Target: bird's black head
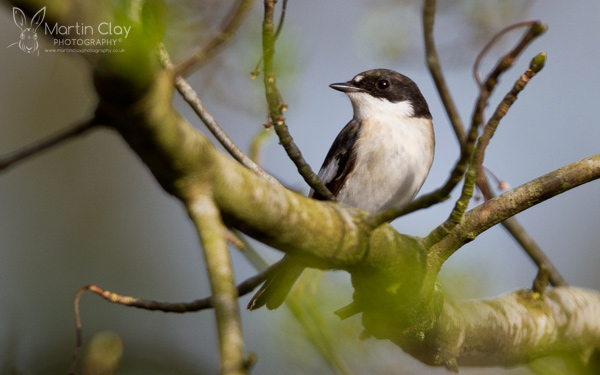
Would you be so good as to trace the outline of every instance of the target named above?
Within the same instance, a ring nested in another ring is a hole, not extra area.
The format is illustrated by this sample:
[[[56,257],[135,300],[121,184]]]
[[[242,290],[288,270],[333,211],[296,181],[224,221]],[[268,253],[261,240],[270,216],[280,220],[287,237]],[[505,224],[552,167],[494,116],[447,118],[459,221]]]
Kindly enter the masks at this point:
[[[366,93],[374,97],[382,100],[386,100],[392,103],[407,102],[412,106],[414,112],[413,116],[417,117],[432,118],[428,106],[417,85],[409,78],[395,71],[388,69],[373,69],[358,74],[350,81],[343,83],[334,83],[329,86],[334,89],[348,94],[355,93]]]

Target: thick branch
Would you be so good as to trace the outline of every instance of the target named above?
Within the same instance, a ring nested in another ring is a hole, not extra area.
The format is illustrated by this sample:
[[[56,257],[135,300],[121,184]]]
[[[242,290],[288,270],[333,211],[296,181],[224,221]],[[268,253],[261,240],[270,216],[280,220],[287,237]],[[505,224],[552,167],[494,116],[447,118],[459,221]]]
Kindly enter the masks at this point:
[[[245,367],[244,347],[238,301],[238,293],[234,283],[234,277],[225,236],[225,228],[221,221],[219,210],[211,198],[204,192],[199,192],[188,201],[188,214],[196,226],[202,245],[213,296],[211,300],[216,314],[220,345],[221,361],[221,375],[235,375],[248,373]]]
[[[541,294],[526,290],[517,291],[491,300],[457,302],[447,298],[436,325],[421,342],[400,337],[395,338],[387,337],[401,346],[409,353],[426,363],[433,365],[443,365],[457,371],[457,365],[478,366],[512,366],[528,362],[534,359],[549,355],[570,353],[578,355],[585,360],[600,346],[600,322],[597,317],[600,306],[600,296],[598,292],[569,287],[558,287]]]

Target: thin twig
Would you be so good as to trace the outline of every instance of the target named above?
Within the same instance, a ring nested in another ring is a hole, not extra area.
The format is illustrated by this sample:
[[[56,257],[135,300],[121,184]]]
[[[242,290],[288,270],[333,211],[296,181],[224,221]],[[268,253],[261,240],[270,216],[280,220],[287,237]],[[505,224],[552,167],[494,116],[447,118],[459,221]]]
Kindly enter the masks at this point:
[[[270,137],[273,132],[272,132],[270,128],[264,128],[259,130],[253,138],[250,145],[249,156],[251,160],[258,164],[261,164],[263,153],[263,149],[266,142]]]
[[[319,194],[329,200],[334,200],[334,196],[326,187],[304,159],[301,152],[294,141],[285,122],[283,112],[286,108],[285,102],[283,103],[276,84],[276,78],[273,67],[274,49],[275,39],[273,18],[276,0],[264,0],[265,9],[263,27],[263,50],[264,82],[269,112],[269,117],[279,138],[281,144],[284,148],[290,158],[296,166],[300,174],[308,184],[312,188]]]
[[[215,137],[228,152],[238,161],[243,165],[254,172],[258,175],[272,183],[279,184],[276,179],[265,171],[240,149],[220,126],[204,106],[194,90],[182,77],[177,77],[175,81],[175,85],[178,91]]]
[[[288,0],[283,0],[282,8],[281,10],[279,23],[277,29],[275,33],[275,41],[278,39],[283,27],[284,22],[287,8]]]
[[[512,90],[507,94],[485,126],[481,139],[482,144],[478,151],[478,159],[480,164],[478,167],[478,179],[477,183],[482,193],[486,200],[494,198],[495,194],[489,186],[485,177],[485,172],[482,167],[485,149],[494,133],[499,122],[507,112],[509,108],[516,99],[518,94],[532,77],[543,68],[545,62],[546,54],[542,52],[532,60],[529,70],[525,72],[515,84]],[[557,269],[546,255],[513,216],[503,222],[504,227],[515,239],[539,268],[544,268],[552,285],[557,286],[565,286],[568,284]]]
[[[568,284],[554,265],[548,256],[547,256],[518,222],[515,217],[511,217],[502,222],[502,223],[505,228],[514,238],[538,267],[538,268],[545,267],[548,274],[548,279],[553,286],[567,286]],[[484,192],[484,195],[488,200],[494,198],[493,193],[489,198]]]
[[[283,2],[282,9],[280,14],[280,18],[278,26],[274,36],[275,40],[273,44],[277,41],[282,30],[282,29],[284,22],[287,9],[287,6],[288,0],[284,0]],[[264,59],[264,53],[262,53],[260,58],[256,65],[255,69],[251,72],[252,79],[254,79],[260,75],[259,69]]]
[[[484,160],[485,151],[499,124],[501,119],[505,116],[512,105],[516,100],[518,95],[525,87],[530,80],[536,74],[544,67],[546,53],[539,53],[532,61],[529,69],[520,76],[515,83],[512,88],[497,107],[493,115],[484,128],[483,134],[479,138],[477,142],[476,148],[467,173],[460,198],[456,202],[455,207],[447,220],[431,232],[426,238],[429,247],[438,242],[445,236],[449,234],[461,221],[472,197],[474,187],[476,183],[478,171],[482,170],[482,164]]]
[[[461,143],[461,155],[445,184],[442,187],[415,200],[406,206],[399,210],[392,209],[369,215],[368,222],[370,226],[375,227],[398,217],[420,209],[426,208],[437,203],[444,201],[449,198],[451,191],[458,185],[467,169],[469,163],[472,157],[475,142],[477,138],[478,131],[483,121],[483,111],[491,94],[497,83],[500,75],[512,66],[516,58],[532,40],[546,30],[545,24],[535,23],[529,29],[519,42],[516,47],[504,56],[488,76],[486,80],[480,87],[480,93],[473,114],[471,124],[464,143]],[[425,4],[428,4],[434,0],[427,0]],[[427,20],[430,16],[429,15],[423,19]],[[450,95],[448,91],[445,95]],[[458,134],[456,138],[461,138]]]
[[[426,0],[423,9],[423,18],[424,39],[426,59],[427,65],[440,97],[443,104],[452,127],[461,147],[466,143],[466,136],[461,118],[446,83],[441,67],[440,61],[435,46],[433,29],[434,27],[436,4],[436,0]]]
[[[433,30],[435,10],[435,0],[426,0],[423,11],[423,20],[426,54],[426,58],[428,66],[456,135],[461,147],[465,142],[465,135],[462,123],[444,79],[435,46],[433,35]],[[550,282],[555,286],[567,284],[564,279],[542,250],[520,224],[516,218],[512,217],[502,223],[505,228],[515,239],[529,256],[538,266],[544,264],[548,270]],[[480,52],[473,67],[473,75],[478,85],[482,85],[479,75],[479,66],[483,57],[502,35],[511,30],[526,25],[533,26],[532,22],[525,22],[510,26],[498,33]],[[492,199],[495,195],[489,186],[485,173],[480,173],[478,177],[477,186],[481,191],[486,200]],[[547,26],[537,25],[539,33],[543,32]]]
[[[173,303],[148,300],[122,295],[103,289],[96,285],[86,285],[77,292],[74,299],[75,324],[76,332],[76,343],[73,352],[70,374],[74,373],[78,355],[83,342],[82,337],[83,333],[80,309],[80,300],[84,293],[88,291],[97,295],[109,302],[129,307],[138,308],[151,311],[158,311],[166,313],[190,313],[213,308],[213,296],[189,302],[181,302]],[[262,272],[245,280],[237,286],[238,295],[242,296],[251,292],[259,285],[273,272],[274,268],[270,268]]]
[[[472,70],[473,76],[478,85],[482,85],[480,77],[479,68],[480,64],[484,57],[499,40],[503,36],[507,33],[515,29],[528,26],[531,28],[535,26],[537,35],[533,33],[526,34],[528,38],[532,39],[538,36],[546,30],[546,26],[539,23],[539,21],[524,21],[513,24],[506,27],[493,36],[491,40],[487,43],[477,56]],[[511,64],[520,52],[516,47],[513,51],[515,53],[512,57],[512,61],[508,60]],[[523,48],[532,40],[524,38],[522,48]]]
[[[236,5],[232,11],[232,15],[227,23],[222,28],[220,32],[204,46],[201,50],[179,63],[174,69],[175,77],[185,75],[191,73],[192,69],[197,70],[205,63],[215,56],[218,51],[231,41],[251,8],[254,0],[240,0]]]
[[[478,152],[477,157],[478,163],[477,168],[481,167],[484,160],[485,151],[499,124],[502,118],[505,116],[512,105],[516,100],[518,95],[525,87],[532,78],[544,67],[546,59],[546,53],[543,52],[539,54],[531,61],[530,66],[517,80],[510,91],[505,96],[496,109],[494,113],[487,122],[483,130],[483,132],[479,140]]]
[[[209,130],[227,151],[232,156],[243,165],[265,179],[272,183],[279,183],[276,179],[265,171],[250,158],[240,149],[220,126],[204,106],[197,93],[183,77],[177,76],[175,79],[175,87],[182,97],[190,106]],[[168,54],[165,48],[161,46],[160,51],[161,60],[164,67],[171,70],[173,67]]]
[[[61,144],[68,140],[69,140],[85,133],[89,130],[98,125],[94,120],[90,120],[76,125],[37,143],[32,144],[25,147],[20,150],[0,156],[0,172],[17,164],[18,163]]]

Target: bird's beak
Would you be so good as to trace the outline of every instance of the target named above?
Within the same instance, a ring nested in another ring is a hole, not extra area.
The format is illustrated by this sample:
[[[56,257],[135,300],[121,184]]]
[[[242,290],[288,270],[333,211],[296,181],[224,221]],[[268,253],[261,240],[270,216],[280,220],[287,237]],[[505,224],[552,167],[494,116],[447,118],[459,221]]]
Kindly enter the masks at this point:
[[[333,83],[328,86],[338,91],[345,92],[345,93],[354,92],[359,92],[363,91],[363,90],[353,85],[351,81],[347,82],[341,83]]]

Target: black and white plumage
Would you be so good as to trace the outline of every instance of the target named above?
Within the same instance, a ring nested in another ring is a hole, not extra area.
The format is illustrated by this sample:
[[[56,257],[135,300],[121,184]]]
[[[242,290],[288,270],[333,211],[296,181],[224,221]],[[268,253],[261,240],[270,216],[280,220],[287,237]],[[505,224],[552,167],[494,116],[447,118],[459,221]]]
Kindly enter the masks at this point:
[[[351,81],[329,85],[334,89],[346,93],[351,101],[354,113],[353,119],[344,127],[332,144],[318,175],[340,203],[375,213],[390,208],[399,208],[410,202],[418,192],[426,179],[433,161],[434,151],[434,135],[431,116],[427,103],[415,83],[406,76],[389,69],[375,69],[358,74]],[[266,304],[271,310],[281,305],[304,268],[290,256],[286,256],[278,272],[269,278],[249,303],[248,308],[256,309]],[[312,190],[310,196],[316,199],[325,199]]]

